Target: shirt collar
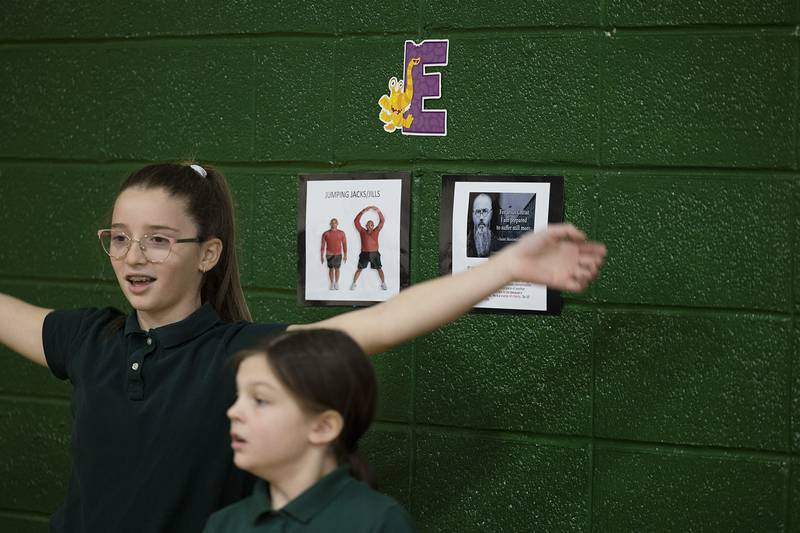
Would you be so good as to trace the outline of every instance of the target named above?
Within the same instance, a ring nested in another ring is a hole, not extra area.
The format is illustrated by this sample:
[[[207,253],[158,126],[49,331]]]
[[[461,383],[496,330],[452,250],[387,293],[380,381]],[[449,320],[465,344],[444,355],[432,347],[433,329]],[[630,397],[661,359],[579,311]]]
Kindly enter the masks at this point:
[[[149,330],[148,334],[155,337],[163,347],[170,348],[195,338],[221,321],[218,314],[209,303],[205,303],[190,315],[179,322]],[[132,311],[126,319],[124,333],[126,337],[134,334],[145,334],[139,324],[137,313]]]
[[[252,494],[247,500],[245,504],[246,513],[250,518],[253,524],[264,514],[272,511],[271,498],[267,483],[261,479],[257,479]]]
[[[284,512],[299,521],[305,523],[310,522],[313,517],[324,509],[348,483],[352,481],[349,464],[344,464],[325,476],[283,507],[279,512]],[[247,505],[248,511],[254,524],[264,513],[272,511],[271,500],[267,483],[262,480],[257,480],[253,493]]]

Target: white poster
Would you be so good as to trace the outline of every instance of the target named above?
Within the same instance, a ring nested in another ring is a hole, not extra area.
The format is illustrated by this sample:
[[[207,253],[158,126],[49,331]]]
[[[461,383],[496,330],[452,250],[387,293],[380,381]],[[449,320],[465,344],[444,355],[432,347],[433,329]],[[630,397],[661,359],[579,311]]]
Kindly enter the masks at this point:
[[[441,234],[449,240],[448,250],[452,273],[462,272],[480,265],[506,246],[514,243],[527,231],[543,231],[555,213],[551,213],[551,194],[554,184],[548,178],[523,178],[516,181],[504,181],[500,178],[476,178],[460,181],[458,176],[449,176],[444,188],[451,187],[447,194],[443,194],[443,202],[449,201],[449,192],[452,191],[452,209],[451,220],[442,222],[449,225],[449,235]],[[507,310],[553,312],[553,300],[546,286],[529,283],[511,283],[476,305],[477,308]],[[442,208],[443,218],[449,214],[449,209]],[[563,185],[559,178],[553,178],[562,189]]]
[[[300,256],[305,259],[301,278],[304,282],[303,297],[306,302],[320,302],[328,304],[378,302],[386,300],[399,293],[403,285],[401,250],[409,247],[402,244],[403,237],[407,238],[407,231],[402,231],[408,215],[403,213],[403,179],[370,179],[364,174],[358,178],[340,179],[314,179],[310,177],[305,180],[304,231],[305,236]]]

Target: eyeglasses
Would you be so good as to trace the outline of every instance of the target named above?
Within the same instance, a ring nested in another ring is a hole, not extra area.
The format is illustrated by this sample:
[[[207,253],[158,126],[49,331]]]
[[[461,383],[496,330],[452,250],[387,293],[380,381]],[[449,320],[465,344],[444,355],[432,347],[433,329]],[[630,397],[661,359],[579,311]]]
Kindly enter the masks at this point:
[[[160,234],[147,234],[138,239],[134,239],[121,230],[111,229],[100,229],[97,234],[102,247],[106,254],[115,259],[123,259],[130,249],[132,242],[136,242],[147,261],[153,263],[163,263],[169,256],[174,245],[182,243],[199,243],[203,241],[199,237],[178,239]]]
[[[473,212],[476,216],[481,216],[481,217],[489,215],[491,213],[491,209],[487,208],[480,208],[478,209],[474,209]]]

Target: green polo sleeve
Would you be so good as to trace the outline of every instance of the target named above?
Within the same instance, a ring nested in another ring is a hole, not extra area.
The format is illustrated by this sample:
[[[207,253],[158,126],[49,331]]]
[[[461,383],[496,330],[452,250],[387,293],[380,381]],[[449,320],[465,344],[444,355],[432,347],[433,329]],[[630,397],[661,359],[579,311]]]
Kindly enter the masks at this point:
[[[45,357],[49,368],[54,375],[62,380],[71,378],[75,360],[84,352],[91,349],[92,329],[96,329],[98,324],[107,323],[111,314],[108,309],[84,308],[80,309],[56,310],[47,315],[44,322],[42,332],[42,338]]]
[[[238,323],[235,328],[231,328],[234,332],[232,337],[228,343],[228,351],[231,355],[241,350],[250,348],[270,337],[281,333],[286,330],[287,324],[271,323]]]
[[[410,516],[403,507],[398,504],[395,504],[388,507],[384,510],[380,524],[375,533],[415,533],[416,529]]]
[[[219,533],[225,530],[222,525],[224,521],[221,515],[218,512],[211,515],[208,520],[204,528],[202,533]]]

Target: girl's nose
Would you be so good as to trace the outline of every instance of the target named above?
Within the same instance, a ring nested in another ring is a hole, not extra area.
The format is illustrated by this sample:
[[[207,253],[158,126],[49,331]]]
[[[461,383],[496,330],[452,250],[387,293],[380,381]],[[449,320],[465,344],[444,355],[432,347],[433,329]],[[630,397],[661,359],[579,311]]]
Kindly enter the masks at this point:
[[[125,259],[128,264],[142,264],[148,262],[138,242],[133,241],[126,255]]]
[[[239,400],[238,397],[227,411],[227,415],[229,419],[233,420],[239,418],[239,412],[238,408]]]

